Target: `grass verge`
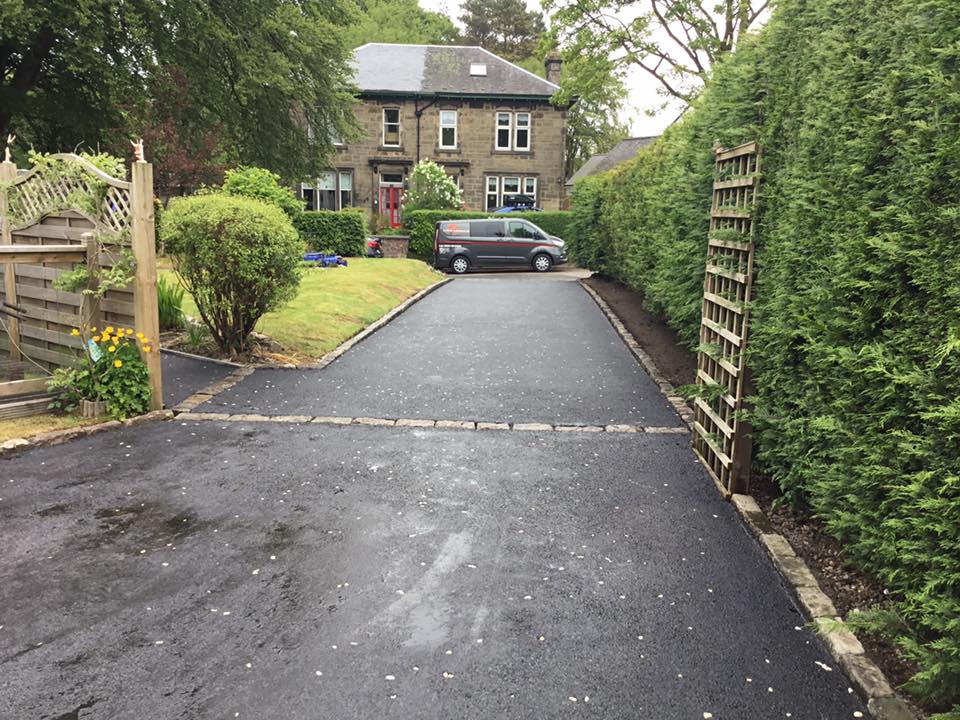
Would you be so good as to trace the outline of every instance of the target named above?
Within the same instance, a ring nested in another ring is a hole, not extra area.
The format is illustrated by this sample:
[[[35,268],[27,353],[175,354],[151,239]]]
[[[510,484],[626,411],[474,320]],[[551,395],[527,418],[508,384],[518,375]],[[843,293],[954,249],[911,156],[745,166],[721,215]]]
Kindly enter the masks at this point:
[[[43,432],[65,429],[102,422],[108,418],[82,418],[68,415],[64,416],[48,414],[5,420],[0,420],[0,442],[15,438],[28,438]]]

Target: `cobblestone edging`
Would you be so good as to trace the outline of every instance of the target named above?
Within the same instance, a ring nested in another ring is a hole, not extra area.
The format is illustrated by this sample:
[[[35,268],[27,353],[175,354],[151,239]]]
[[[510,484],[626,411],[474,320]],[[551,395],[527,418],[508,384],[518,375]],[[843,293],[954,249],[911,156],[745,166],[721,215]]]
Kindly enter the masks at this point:
[[[364,339],[383,327],[424,297],[452,280],[452,278],[444,278],[414,295],[329,352],[315,363],[293,366],[288,369],[319,369],[328,365]],[[198,406],[208,401],[214,396],[231,388],[260,367],[251,365],[241,366],[231,363],[238,368],[223,379],[213,383],[190,396],[173,408],[176,413],[190,412]]]
[[[834,660],[846,674],[857,691],[867,704],[869,712],[878,720],[916,720],[916,716],[907,703],[898,697],[882,672],[866,655],[863,646],[854,634],[840,624],[841,619],[831,600],[822,590],[804,560],[797,556],[787,539],[776,532],[769,520],[751,495],[734,494],[729,498],[751,533],[764,548],[774,565],[824,642]],[[640,346],[613,311],[597,292],[581,280],[580,284],[598,305],[628,347],[650,376],[655,381],[683,421],[689,425],[693,419],[693,413],[659,371],[651,358]]]
[[[35,447],[50,446],[61,444],[78,438],[95,434],[105,431],[120,428],[138,426],[152,421],[173,419],[174,414],[173,410],[160,410],[151,412],[122,421],[113,420],[85,426],[45,432],[26,438],[16,438],[0,443],[0,456],[9,455]]]
[[[416,303],[444,285],[451,282],[453,278],[446,277],[425,288],[409,298],[405,301],[329,352],[316,362],[297,366],[297,369],[318,369],[327,366],[354,346],[389,323]]]
[[[543,423],[520,423],[473,421],[441,419],[389,418],[330,416],[238,414],[197,412],[180,412],[176,418],[184,420],[239,422],[266,422],[297,424],[358,425],[371,426],[425,428],[490,431],[614,433],[683,434],[688,434],[689,430],[682,426],[671,426],[667,427],[620,424],[599,426]]]

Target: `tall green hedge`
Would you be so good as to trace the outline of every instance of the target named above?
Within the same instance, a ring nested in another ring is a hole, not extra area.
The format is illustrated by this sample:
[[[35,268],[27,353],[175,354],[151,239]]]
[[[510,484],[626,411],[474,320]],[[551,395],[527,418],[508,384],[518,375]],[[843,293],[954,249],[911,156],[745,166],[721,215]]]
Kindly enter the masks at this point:
[[[630,284],[692,344],[696,344],[712,178],[712,147],[759,139],[763,149],[763,188],[758,220],[757,284],[749,356],[756,387],[755,437],[757,470],[772,475],[792,502],[807,504],[843,542],[850,560],[878,577],[891,594],[900,622],[891,624],[903,649],[922,666],[907,687],[945,717],[960,718],[960,80],[960,4],[954,0],[781,0],[766,27],[717,67],[710,84],[685,118],[633,161],[574,188],[573,259]]]
[[[326,252],[346,256],[356,256],[365,254],[366,244],[366,231],[365,216],[361,210],[328,211],[327,210],[303,212],[295,221],[295,226],[304,242],[314,251]]]
[[[435,224],[440,221],[455,219],[468,219],[494,217],[489,213],[466,211],[434,210],[413,210],[404,214],[404,224],[410,232],[410,252],[419,257],[431,256],[433,252],[433,241]],[[540,212],[519,212],[494,216],[501,219],[512,218],[527,219],[549,234],[566,239],[570,236],[570,225],[573,214],[569,211],[544,211]]]

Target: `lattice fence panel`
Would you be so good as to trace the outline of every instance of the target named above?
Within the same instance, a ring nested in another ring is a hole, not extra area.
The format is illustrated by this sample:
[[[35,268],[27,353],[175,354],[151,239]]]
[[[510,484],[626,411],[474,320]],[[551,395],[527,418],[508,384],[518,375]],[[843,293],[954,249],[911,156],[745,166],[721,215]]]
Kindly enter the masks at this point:
[[[752,291],[754,256],[754,216],[760,179],[760,150],[755,142],[732,148],[716,150],[712,208],[705,273],[697,378],[700,391],[694,402],[694,448],[706,468],[725,493],[745,492],[748,488],[752,450],[749,425],[742,417],[745,391],[750,386],[745,354],[749,331],[749,313]]]

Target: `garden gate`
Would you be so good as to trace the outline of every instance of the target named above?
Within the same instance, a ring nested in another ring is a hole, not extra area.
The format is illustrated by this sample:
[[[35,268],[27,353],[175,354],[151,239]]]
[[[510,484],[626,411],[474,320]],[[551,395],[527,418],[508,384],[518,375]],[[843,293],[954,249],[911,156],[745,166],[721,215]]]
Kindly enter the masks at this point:
[[[757,143],[751,142],[730,149],[720,148],[715,149],[715,173],[705,275],[697,375],[698,395],[694,401],[694,448],[706,468],[725,494],[746,492],[749,486],[752,449],[751,428],[743,416],[744,402],[750,383],[745,354],[749,328],[749,312],[752,293],[755,227],[753,221],[760,179],[760,151]]]
[[[84,158],[73,154],[54,154],[28,172],[19,174],[9,155],[0,166],[0,346],[0,417],[16,417],[45,411],[47,400],[42,398],[50,370],[73,363],[82,342],[70,332],[85,319],[98,328],[107,325],[134,327],[158,342],[155,241],[152,166],[142,160],[142,146],[136,146],[139,158],[132,165],[130,182],[112,177]],[[135,261],[134,282],[125,288],[108,291],[102,299],[78,292],[66,292],[53,288],[53,281],[63,272],[84,263],[91,269],[113,267],[125,247],[131,248]],[[162,409],[160,357],[157,347],[143,357],[150,372],[151,409]]]

